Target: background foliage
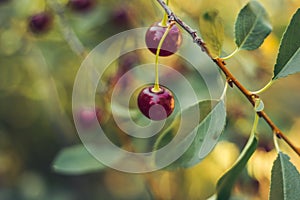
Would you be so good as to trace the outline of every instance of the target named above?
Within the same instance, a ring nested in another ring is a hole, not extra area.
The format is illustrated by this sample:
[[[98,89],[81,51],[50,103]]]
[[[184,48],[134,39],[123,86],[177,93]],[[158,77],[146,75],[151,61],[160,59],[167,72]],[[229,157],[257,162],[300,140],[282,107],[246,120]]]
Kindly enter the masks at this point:
[[[44,1],[8,0],[0,2],[0,199],[15,200],[49,199],[53,200],[96,199],[151,199],[144,179],[149,179],[154,197],[165,199],[186,199],[187,195],[191,199],[205,199],[214,193],[217,180],[232,164],[238,156],[248,137],[251,130],[253,113],[249,112],[252,108],[236,90],[229,90],[227,98],[227,124],[221,140],[210,155],[198,165],[188,169],[169,172],[162,171],[144,175],[125,174],[109,169],[102,172],[73,176],[56,174],[51,167],[55,155],[63,148],[80,142],[73,124],[71,105],[72,89],[75,76],[82,60],[70,48],[62,35],[57,16],[54,16],[53,26],[49,32],[39,35],[32,34],[28,29],[28,18],[33,14],[48,9]],[[94,8],[86,13],[76,13],[66,9],[65,17],[88,51],[112,35],[131,28],[148,26],[161,19],[162,11],[153,1],[139,1],[135,0],[117,1],[99,0]],[[300,5],[298,0],[283,1],[261,0],[271,19],[273,31],[258,50],[248,52],[241,50],[234,58],[228,61],[228,65],[241,82],[251,90],[259,89],[271,79],[273,74],[272,67],[275,63],[281,37],[292,15]],[[258,129],[260,140],[256,151],[234,187],[234,196],[244,199],[268,199],[272,165],[277,153],[273,148],[272,134],[265,124],[261,123]],[[261,96],[265,104],[265,108],[276,123],[294,141],[299,141],[300,113],[299,73],[276,83]],[[195,27],[199,24],[201,13],[216,9],[223,21],[225,34],[223,47],[225,56],[235,49],[234,32],[234,23],[239,11],[248,1],[238,0],[230,2],[215,0],[208,1],[188,0],[184,4],[179,0],[172,0],[171,5],[178,15]],[[280,148],[289,154],[291,162],[300,170],[300,162],[298,156],[282,143]],[[173,59],[169,63],[180,69],[184,70],[186,66],[180,65]],[[155,59],[149,54],[140,59]],[[120,13],[126,16],[126,21],[120,17]],[[61,4],[66,4],[67,0],[60,0]],[[214,67],[214,63],[203,63]]]

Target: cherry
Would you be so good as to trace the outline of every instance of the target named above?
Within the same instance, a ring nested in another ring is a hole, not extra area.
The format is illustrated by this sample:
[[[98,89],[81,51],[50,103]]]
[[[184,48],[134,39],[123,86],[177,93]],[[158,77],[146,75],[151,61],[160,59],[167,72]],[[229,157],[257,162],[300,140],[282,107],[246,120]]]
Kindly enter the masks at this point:
[[[174,99],[173,95],[171,91],[164,87],[160,86],[160,91],[158,92],[154,92],[153,90],[154,86],[149,86],[142,89],[138,96],[138,106],[141,112],[149,119],[157,121],[165,119],[173,112],[174,108]]]
[[[0,4],[3,3],[5,3],[9,1],[10,0],[0,0]]]
[[[173,54],[178,50],[180,46],[182,41],[182,37],[181,33],[179,29],[176,25],[173,25],[170,30],[163,43],[160,51],[159,56],[169,56]],[[150,26],[146,33],[145,41],[148,48],[153,54],[156,54],[159,43],[164,34],[167,29],[167,27],[166,26],[162,26],[161,23],[157,22]]]
[[[53,19],[52,15],[50,13],[46,12],[42,12],[35,14],[30,17],[29,22],[29,26],[30,30],[34,33],[43,33],[49,30],[51,26]]]
[[[118,7],[115,9],[113,11],[111,15],[111,21],[115,26],[125,28],[129,27],[131,23],[132,12],[131,12],[130,8],[124,5],[119,7]]]
[[[95,3],[95,0],[69,0],[68,4],[71,9],[78,12],[83,12],[87,11],[91,9]]]
[[[125,25],[129,24],[129,15],[127,9],[128,8],[124,8],[122,7],[120,8],[119,8],[113,11],[111,18],[111,20],[116,24],[114,25],[123,26],[127,26]]]

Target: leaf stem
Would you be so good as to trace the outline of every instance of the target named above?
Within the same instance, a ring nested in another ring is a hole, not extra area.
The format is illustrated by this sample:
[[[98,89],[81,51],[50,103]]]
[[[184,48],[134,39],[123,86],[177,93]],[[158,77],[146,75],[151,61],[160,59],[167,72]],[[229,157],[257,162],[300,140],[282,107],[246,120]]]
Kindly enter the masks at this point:
[[[226,60],[230,58],[236,54],[240,49],[238,48],[236,48],[232,53],[224,57],[221,58],[224,60]]]
[[[281,152],[277,139],[278,139],[275,133],[273,136],[273,140],[275,148],[279,154],[280,150]]]
[[[269,83],[265,85],[262,89],[255,91],[251,92],[254,94],[260,94],[266,90],[270,87],[271,87],[271,86],[273,83],[272,79],[270,82],[269,80]]]
[[[154,92],[160,92],[161,90],[159,86],[159,79],[158,64],[158,60],[160,51],[163,43],[169,32],[171,28],[175,23],[175,22],[171,23],[170,23],[167,28],[158,45],[155,58],[155,81],[154,88],[151,90]]]
[[[226,80],[225,85],[225,86],[222,94],[220,98],[220,99],[224,101],[224,97],[225,98],[228,87],[228,83]]]
[[[253,124],[252,130],[251,131],[251,135],[256,135],[257,133],[257,128],[259,120],[259,115],[257,114],[255,114],[255,118]]]
[[[232,87],[235,85],[248,100],[252,105],[254,108],[255,104],[255,99],[259,98],[260,97],[256,94],[250,91],[242,85],[228,69],[225,62],[222,58],[214,58],[211,54],[204,41],[198,36],[197,31],[196,31],[174,14],[172,10],[167,6],[163,0],[157,0],[157,1],[164,9],[166,13],[168,13],[169,18],[169,22],[175,21],[179,25],[188,33],[189,33],[195,43],[200,47],[202,51],[206,53],[212,60],[221,70],[226,77],[227,79],[228,84]],[[300,156],[300,148],[296,147],[285,135],[274,123],[264,111],[257,111],[257,113],[269,126],[277,137],[285,141],[294,151],[296,153]]]

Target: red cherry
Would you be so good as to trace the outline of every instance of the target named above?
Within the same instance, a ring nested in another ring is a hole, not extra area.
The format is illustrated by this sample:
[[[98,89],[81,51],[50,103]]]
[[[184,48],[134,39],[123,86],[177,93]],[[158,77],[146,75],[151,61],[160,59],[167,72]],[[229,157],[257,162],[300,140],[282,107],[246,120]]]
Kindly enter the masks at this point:
[[[132,9],[124,5],[118,7],[113,10],[111,15],[111,19],[110,19],[113,24],[118,27],[125,28],[129,27],[131,23],[132,11]]]
[[[91,9],[95,3],[95,0],[69,0],[69,3],[68,4],[72,10],[79,12],[83,12],[87,11]]]
[[[159,56],[169,56],[175,53],[179,48],[182,42],[182,35],[179,29],[176,25],[173,25],[170,30],[163,43],[160,51]],[[167,27],[161,25],[161,23],[157,22],[150,27],[149,28],[146,33],[145,41],[148,48],[152,53],[156,55],[158,45],[165,32],[167,29]]]
[[[10,0],[0,0],[0,4],[3,3],[5,3],[9,1]]]
[[[138,102],[138,106],[141,112],[149,119],[157,121],[165,119],[173,112],[174,108],[174,99],[173,95],[171,91],[164,87],[160,86],[160,91],[158,92],[153,92],[153,86],[151,86],[143,89],[139,94],[137,102]]]
[[[31,16],[29,20],[29,26],[30,30],[34,33],[43,33],[49,30],[51,26],[53,18],[51,14],[47,12],[42,12]]]

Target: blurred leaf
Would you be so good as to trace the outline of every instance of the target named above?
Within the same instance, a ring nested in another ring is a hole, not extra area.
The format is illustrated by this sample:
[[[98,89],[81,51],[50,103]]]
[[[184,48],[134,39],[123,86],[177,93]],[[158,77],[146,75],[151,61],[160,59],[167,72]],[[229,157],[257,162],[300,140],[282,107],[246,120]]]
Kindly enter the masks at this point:
[[[272,200],[286,200],[299,199],[300,195],[300,175],[299,173],[293,164],[289,161],[290,159],[288,156],[281,152],[280,151],[277,158],[274,162],[272,170],[271,183],[270,194],[269,199]]]
[[[139,114],[141,113],[136,109],[129,109],[125,107],[124,106],[117,103],[113,103],[115,104],[111,104],[111,108],[113,113],[120,117],[125,117],[123,118],[127,117],[131,116],[131,117],[135,118],[139,117],[140,118]]]
[[[222,20],[220,16],[219,15],[218,10],[213,10],[205,12],[201,15],[199,20],[200,30],[202,36],[207,45],[209,50],[213,57],[218,57],[220,54],[222,49],[222,45],[224,40],[224,29]]]
[[[105,166],[93,157],[86,149],[83,145],[76,145],[74,146],[68,147],[64,149],[59,153],[55,159],[52,167],[56,172],[64,174],[77,175],[88,173],[90,172],[99,171],[107,167]]]
[[[236,43],[240,50],[241,49],[248,50],[252,50],[256,49],[261,46],[265,38],[269,35],[272,30],[272,28],[266,12],[262,5],[258,1],[252,0],[241,10],[236,21],[235,26],[235,33]]]
[[[295,13],[293,17],[282,38],[278,56],[276,64],[275,64],[273,80],[287,76],[291,74],[293,74],[300,71],[300,36],[300,9],[298,9],[296,13]]]
[[[239,175],[245,167],[248,161],[256,149],[257,147],[258,141],[256,135],[252,133],[245,147],[240,155],[238,159],[230,169],[218,180],[217,187],[217,198],[218,200],[229,199],[229,198],[231,194],[232,187],[234,186],[235,181]]]
[[[179,159],[174,162],[169,166],[165,169],[188,168],[198,163],[211,152],[224,128],[226,119],[226,111],[225,106],[223,101],[211,100],[206,100],[198,103],[182,111],[182,115],[186,116],[191,119],[183,119],[188,122],[181,124],[180,121],[181,116],[179,113],[175,118],[173,124],[164,132],[160,136],[157,140],[154,146],[154,150],[158,150],[170,142],[174,137],[180,124],[180,129],[183,133],[184,137],[180,139],[173,151],[168,153],[171,155],[164,155],[167,156],[173,156],[183,149],[185,145],[189,144],[189,140],[193,139],[192,143]],[[190,124],[188,123],[194,121],[195,115],[189,114],[195,107],[199,107],[200,117],[199,124]],[[155,156],[155,162],[157,163],[159,159],[163,159],[161,157],[157,158]]]

